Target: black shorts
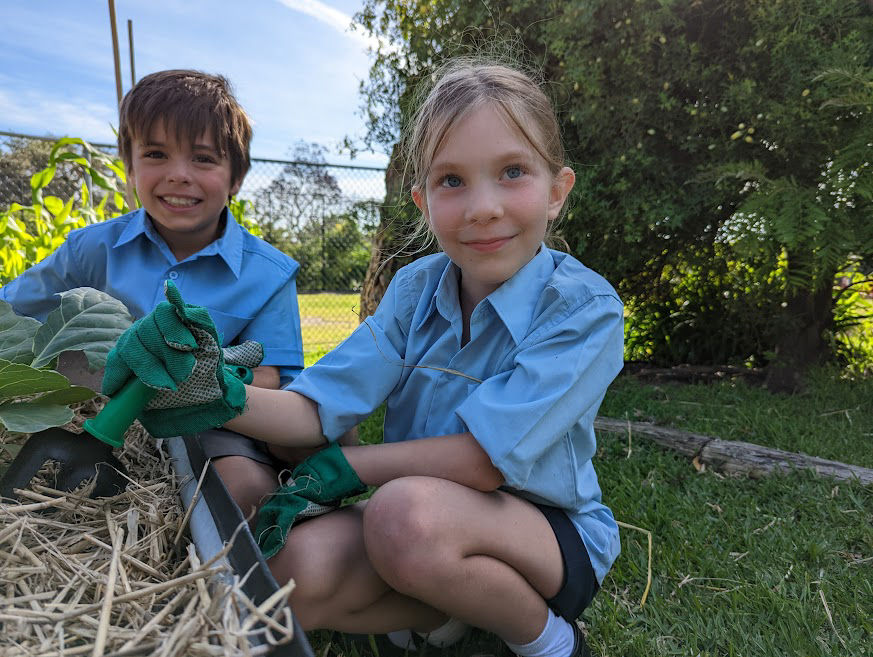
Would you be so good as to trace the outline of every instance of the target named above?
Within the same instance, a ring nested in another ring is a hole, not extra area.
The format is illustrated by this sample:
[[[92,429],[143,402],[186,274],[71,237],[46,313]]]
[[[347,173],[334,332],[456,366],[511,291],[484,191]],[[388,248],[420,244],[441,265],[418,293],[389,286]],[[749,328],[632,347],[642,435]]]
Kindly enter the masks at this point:
[[[564,566],[564,580],[561,588],[557,594],[546,601],[549,607],[558,615],[573,623],[590,604],[599,589],[599,585],[586,548],[577,530],[563,510],[548,505],[534,504],[547,519],[558,541]]]
[[[206,457],[215,459],[226,456],[243,456],[272,467],[278,471],[282,470],[285,465],[270,453],[266,443],[226,429],[211,429],[199,433],[198,436],[201,447]]]

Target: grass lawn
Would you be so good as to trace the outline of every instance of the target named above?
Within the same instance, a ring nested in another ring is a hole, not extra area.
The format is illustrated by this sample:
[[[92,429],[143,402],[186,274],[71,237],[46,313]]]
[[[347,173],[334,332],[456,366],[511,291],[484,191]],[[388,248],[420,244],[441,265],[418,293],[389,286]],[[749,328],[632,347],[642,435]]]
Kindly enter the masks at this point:
[[[304,352],[304,365],[310,365],[349,335],[359,325],[358,314],[360,303],[359,293],[303,293],[298,296]]]
[[[724,476],[707,468],[699,473],[688,459],[632,436],[599,434],[596,466],[605,500],[619,521],[652,532],[652,587],[642,608],[648,562],[647,534],[633,529],[622,529],[622,552],[593,604],[583,615],[593,654],[613,657],[658,655],[719,656],[873,656],[873,487],[822,479],[803,472],[761,479]],[[600,413],[606,416],[651,421],[734,440],[742,440],[873,467],[873,380],[843,381],[830,370],[816,373],[807,392],[793,397],[776,396],[741,383],[724,382],[714,385],[647,385],[623,376],[611,387]],[[361,654],[360,648],[337,633],[311,632],[311,646],[319,657]],[[453,657],[508,654],[495,637],[475,631],[465,644],[445,652]],[[366,421],[360,431],[365,442],[381,441],[381,414]]]

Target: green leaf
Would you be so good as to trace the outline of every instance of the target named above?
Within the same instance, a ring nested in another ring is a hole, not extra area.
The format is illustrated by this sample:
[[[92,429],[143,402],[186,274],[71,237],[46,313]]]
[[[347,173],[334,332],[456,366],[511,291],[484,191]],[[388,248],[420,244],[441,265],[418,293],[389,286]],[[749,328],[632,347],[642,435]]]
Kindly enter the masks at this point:
[[[44,205],[55,218],[64,208],[64,204],[63,200],[58,197],[54,196],[46,196],[43,201]]]
[[[66,405],[81,402],[91,399],[99,393],[84,386],[69,386],[71,387],[58,389],[47,393],[33,400],[33,404],[48,405],[53,405],[57,404]]]
[[[18,398],[43,393],[52,392],[70,387],[69,381],[62,375],[56,371],[38,369],[25,364],[15,363],[0,358],[0,403],[5,403]]]
[[[133,320],[123,303],[103,292],[91,288],[81,287],[61,293],[61,305],[49,314],[46,321],[36,334],[33,347],[35,358],[31,365],[41,367],[49,363],[62,352],[68,350],[80,350],[84,351],[92,368],[103,367],[107,355],[123,331],[131,325]]]
[[[50,153],[50,160],[55,160],[58,151],[65,146],[73,144],[82,145],[86,147],[86,149],[91,149],[90,145],[85,143],[81,138],[64,137],[59,139],[54,145]]]
[[[33,339],[42,323],[32,318],[19,316],[15,314],[10,304],[5,301],[0,300],[0,359],[18,363],[30,363],[33,359]]]
[[[74,413],[68,406],[54,404],[13,403],[9,404],[0,404],[0,422],[10,431],[26,433],[34,433],[46,429],[63,425],[72,420]]]
[[[54,177],[55,173],[55,166],[51,165],[31,176],[31,189],[35,191],[43,188],[49,184]]]

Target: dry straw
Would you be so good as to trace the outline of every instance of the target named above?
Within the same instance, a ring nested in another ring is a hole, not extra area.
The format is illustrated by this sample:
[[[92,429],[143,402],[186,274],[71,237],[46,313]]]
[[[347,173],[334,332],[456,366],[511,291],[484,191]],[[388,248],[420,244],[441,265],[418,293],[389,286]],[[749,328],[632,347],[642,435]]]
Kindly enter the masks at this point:
[[[202,564],[187,530],[187,519],[178,496],[179,482],[166,456],[137,423],[128,433],[121,458],[132,478],[125,492],[112,498],[89,499],[84,489],[70,493],[53,490],[50,467],[41,472],[43,482],[20,492],[21,503],[0,503],[0,653],[5,657],[40,655],[46,657],[154,655],[164,656],[262,655],[293,639],[293,620],[286,600],[294,585],[291,581],[259,606],[242,591],[245,576],[231,572],[225,557],[231,545]],[[0,461],[8,461],[13,449],[5,449],[10,437],[0,432]],[[77,430],[82,417],[67,429]]]

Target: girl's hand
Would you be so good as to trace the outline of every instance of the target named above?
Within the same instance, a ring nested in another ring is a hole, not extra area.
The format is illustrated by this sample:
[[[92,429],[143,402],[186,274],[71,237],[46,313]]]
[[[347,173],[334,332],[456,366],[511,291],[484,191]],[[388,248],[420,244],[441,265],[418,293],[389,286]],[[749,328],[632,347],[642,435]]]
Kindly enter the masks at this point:
[[[265,557],[269,558],[281,548],[292,526],[301,519],[322,514],[340,506],[343,499],[364,493],[367,489],[346,459],[338,443],[332,443],[305,460],[293,470],[291,481],[274,492],[259,510],[255,536]]]

